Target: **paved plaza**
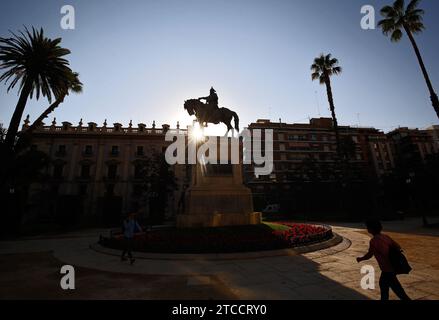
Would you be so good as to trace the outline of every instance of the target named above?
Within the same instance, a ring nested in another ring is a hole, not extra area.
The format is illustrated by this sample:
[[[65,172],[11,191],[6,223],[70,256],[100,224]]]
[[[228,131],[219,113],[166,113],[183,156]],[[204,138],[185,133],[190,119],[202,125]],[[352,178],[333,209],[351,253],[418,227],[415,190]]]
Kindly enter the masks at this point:
[[[365,253],[368,247],[369,237],[361,224],[346,224],[333,224],[334,232],[343,237],[343,241],[333,247],[309,253],[256,258],[217,260],[195,259],[138,259],[133,266],[121,262],[118,256],[93,250],[90,246],[96,244],[99,235],[108,230],[89,230],[50,237],[0,242],[0,299],[345,299],[379,299],[378,269],[375,259],[357,265],[355,258]],[[412,218],[405,221],[384,223],[385,231],[402,245],[413,268],[413,273],[398,277],[412,299],[439,299],[439,228],[421,228],[420,218]],[[75,266],[76,290],[64,291],[59,286],[61,267],[64,263]],[[375,290],[363,290],[360,285],[361,266],[367,264],[374,266],[377,272]],[[391,300],[396,297],[391,292]]]

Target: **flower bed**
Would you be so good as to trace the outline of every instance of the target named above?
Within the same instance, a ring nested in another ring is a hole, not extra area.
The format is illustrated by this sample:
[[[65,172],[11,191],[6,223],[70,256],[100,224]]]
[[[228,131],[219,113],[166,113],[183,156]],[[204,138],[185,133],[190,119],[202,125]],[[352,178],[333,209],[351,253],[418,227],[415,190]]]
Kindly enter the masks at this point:
[[[288,230],[276,231],[264,224],[249,226],[237,226],[213,228],[179,229],[173,228],[163,229],[150,231],[146,233],[136,235],[133,245],[134,251],[156,253],[225,253],[248,252],[272,250],[290,248],[327,240],[332,237],[332,231],[330,227],[324,226],[302,224],[280,223],[287,226]],[[115,249],[123,249],[122,234],[114,233],[112,237],[100,239],[101,245]]]
[[[274,231],[274,234],[293,247],[301,246],[324,241],[330,239],[333,235],[331,227],[323,225],[297,224],[283,223],[279,223],[290,228],[286,230],[280,230]]]

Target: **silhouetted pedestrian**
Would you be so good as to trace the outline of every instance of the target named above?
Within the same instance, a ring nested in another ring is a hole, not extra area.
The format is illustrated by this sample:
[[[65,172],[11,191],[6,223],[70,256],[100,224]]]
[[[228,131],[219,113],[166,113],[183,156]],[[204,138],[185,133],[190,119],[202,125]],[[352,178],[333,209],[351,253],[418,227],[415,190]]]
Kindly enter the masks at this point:
[[[374,256],[376,259],[382,272],[379,282],[381,293],[381,300],[389,300],[389,289],[391,288],[398,297],[402,300],[411,300],[408,296],[397,278],[397,273],[394,266],[392,264],[390,256],[390,251],[394,249],[400,252],[401,250],[400,245],[387,235],[381,233],[382,229],[381,221],[373,220],[366,222],[367,231],[374,237],[370,240],[370,245],[368,253],[362,257],[357,258],[357,262],[368,260]]]
[[[142,229],[135,218],[136,213],[130,213],[127,217],[123,222],[123,251],[121,257],[121,261],[126,261],[126,259],[125,255],[127,254],[130,260],[130,264],[133,264],[135,261],[134,257],[133,259],[132,251],[134,235],[137,232],[142,232]]]

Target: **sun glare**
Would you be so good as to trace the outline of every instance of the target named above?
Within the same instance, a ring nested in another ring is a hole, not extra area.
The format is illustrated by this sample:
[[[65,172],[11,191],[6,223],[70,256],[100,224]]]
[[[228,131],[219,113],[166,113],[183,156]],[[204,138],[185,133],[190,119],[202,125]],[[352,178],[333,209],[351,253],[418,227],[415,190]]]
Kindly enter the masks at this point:
[[[202,129],[198,123],[194,123],[194,125],[192,131],[192,138],[196,141],[197,141],[201,140],[204,136],[203,130]]]

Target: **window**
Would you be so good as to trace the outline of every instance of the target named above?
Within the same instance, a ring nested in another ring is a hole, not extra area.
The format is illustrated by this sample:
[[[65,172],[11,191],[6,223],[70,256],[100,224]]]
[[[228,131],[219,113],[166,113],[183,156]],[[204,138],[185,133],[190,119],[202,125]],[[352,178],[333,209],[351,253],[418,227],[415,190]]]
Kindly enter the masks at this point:
[[[81,167],[81,178],[89,178],[90,176],[90,165],[88,164],[83,164]]]
[[[64,145],[59,145],[58,148],[56,155],[59,156],[64,156],[66,153],[66,146]]]
[[[306,146],[292,146],[294,147],[289,147],[288,150],[291,151],[310,151],[311,149],[310,147]]]
[[[113,179],[115,179],[117,176],[117,164],[110,164],[108,167],[108,178]]]
[[[112,146],[111,151],[111,155],[112,155],[114,156],[119,154],[119,147],[117,146]]]
[[[143,156],[144,154],[144,147],[142,146],[137,146],[137,149],[136,154],[139,156]]]
[[[86,145],[85,147],[84,154],[87,155],[92,155],[93,151],[92,145]]]
[[[288,138],[288,140],[297,141],[306,141],[307,139],[306,135],[289,135]]]

